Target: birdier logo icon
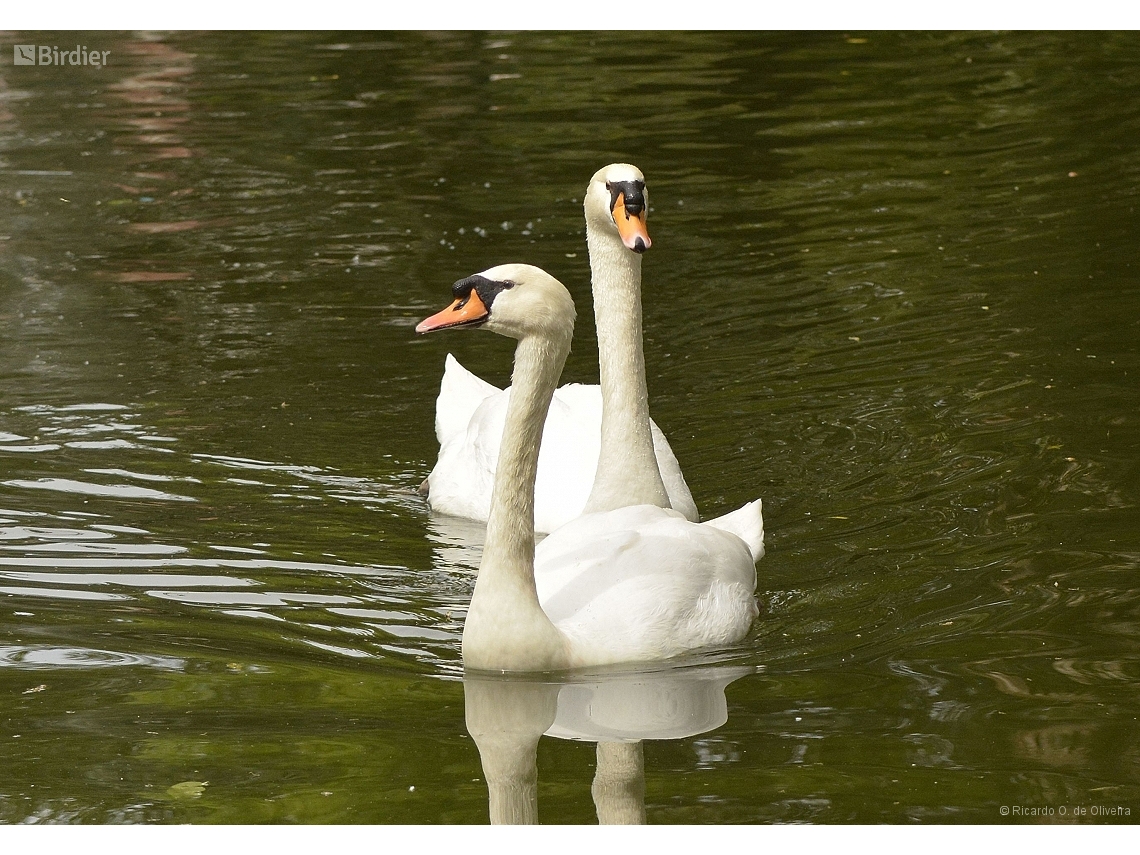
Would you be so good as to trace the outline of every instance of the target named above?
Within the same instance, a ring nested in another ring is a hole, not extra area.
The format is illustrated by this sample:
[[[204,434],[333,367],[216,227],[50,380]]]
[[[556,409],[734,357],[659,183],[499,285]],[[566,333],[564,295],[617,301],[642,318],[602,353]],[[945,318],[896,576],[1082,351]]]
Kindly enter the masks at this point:
[[[84,45],[76,45],[73,50],[46,45],[13,45],[14,65],[65,66],[69,65],[80,66],[106,67],[111,51],[101,50],[90,50]]]

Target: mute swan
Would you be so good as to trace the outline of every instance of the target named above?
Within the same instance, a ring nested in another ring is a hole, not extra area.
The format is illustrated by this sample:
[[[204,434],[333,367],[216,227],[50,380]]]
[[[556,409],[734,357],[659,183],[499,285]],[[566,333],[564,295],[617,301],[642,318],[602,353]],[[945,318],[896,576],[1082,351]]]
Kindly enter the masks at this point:
[[[570,347],[576,310],[564,286],[544,271],[530,265],[510,264],[496,267],[454,283],[453,304],[418,324],[417,333],[476,325],[517,340],[512,386],[491,499],[484,550],[463,633],[462,648],[465,665],[475,670],[536,671],[665,659],[697,648],[734,643],[744,636],[758,612],[754,597],[755,563],[763,554],[763,524],[759,499],[723,517],[698,525],[676,511],[646,504],[584,514],[548,536],[536,550],[534,524],[535,483],[546,414]],[[640,427],[642,443],[650,432],[647,416]]]
[[[642,337],[641,298],[641,254],[652,244],[645,227],[648,196],[641,171],[629,164],[612,164],[594,174],[584,199],[598,339],[601,386],[570,384],[556,390],[547,419],[535,491],[535,527],[549,533],[584,512],[644,503],[673,508],[695,522],[699,514],[675,456],[661,430],[651,421],[648,444],[641,444],[636,426],[649,417]],[[431,508],[450,515],[486,520],[509,395],[464,369],[449,353],[437,403],[435,428],[440,447],[438,461],[425,482]]]

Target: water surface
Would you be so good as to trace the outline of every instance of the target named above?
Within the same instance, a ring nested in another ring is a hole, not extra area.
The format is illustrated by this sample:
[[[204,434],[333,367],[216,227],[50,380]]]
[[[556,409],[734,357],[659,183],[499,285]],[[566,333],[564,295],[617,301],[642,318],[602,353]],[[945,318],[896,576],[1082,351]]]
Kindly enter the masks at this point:
[[[581,195],[592,172],[615,159],[644,169],[650,190],[653,247],[644,259],[647,364],[653,415],[671,440],[704,518],[764,497],[768,555],[758,565],[760,620],[743,644],[681,662],[679,681],[709,677],[707,729],[644,729],[641,805],[648,823],[1133,821],[1140,815],[1140,66],[1136,33],[10,33],[7,44],[80,44],[111,52],[108,68],[0,67],[0,822],[486,822],[489,791],[465,706],[459,637],[473,582],[482,527],[433,516],[415,490],[435,460],[432,413],[445,353],[502,385],[510,375],[510,343],[489,334],[415,338],[414,322],[444,305],[452,281],[500,262],[535,262],[561,278],[574,294],[581,318],[565,381],[597,382]],[[591,734],[561,726],[537,730],[537,817],[545,823],[597,822]],[[569,711],[591,678],[507,690],[535,699],[533,728]],[[619,675],[635,694],[658,677]],[[1046,814],[1002,816],[1002,805]]]

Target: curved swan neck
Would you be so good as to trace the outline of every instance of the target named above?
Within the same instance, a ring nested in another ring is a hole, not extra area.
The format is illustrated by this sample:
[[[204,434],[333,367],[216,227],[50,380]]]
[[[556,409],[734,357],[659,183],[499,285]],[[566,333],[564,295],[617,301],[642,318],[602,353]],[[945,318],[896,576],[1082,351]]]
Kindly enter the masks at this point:
[[[528,565],[529,575],[533,577],[533,537],[534,493],[540,445],[545,418],[569,348],[556,343],[529,337],[520,341],[516,348],[514,368],[496,474],[493,487],[483,559],[493,557],[497,565],[509,563],[514,566]]]
[[[591,267],[594,307],[599,349],[600,378],[603,402],[600,457],[591,494],[585,512],[605,511],[638,504],[650,504],[668,508],[670,504],[654,451],[650,422],[643,344],[641,288],[641,256],[625,248],[616,236],[602,233],[588,220],[587,236]]]
[[[484,550],[463,634],[463,656],[467,667],[490,670],[541,670],[566,667],[566,640],[550,621],[540,606],[534,579],[534,491],[542,433],[548,409],[570,347],[570,339],[558,340],[529,336],[519,341],[504,429],[492,493]]]

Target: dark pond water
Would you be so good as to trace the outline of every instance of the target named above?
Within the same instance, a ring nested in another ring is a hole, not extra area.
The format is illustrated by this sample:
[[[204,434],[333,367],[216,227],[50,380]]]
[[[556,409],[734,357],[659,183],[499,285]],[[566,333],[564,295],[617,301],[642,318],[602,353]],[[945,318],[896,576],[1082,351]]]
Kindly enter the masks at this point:
[[[0,823],[485,823],[489,792],[473,732],[493,742],[506,780],[531,780],[511,759],[537,740],[537,818],[552,823],[595,823],[598,809],[653,823],[1135,822],[1140,815],[1140,150],[1140,34],[924,33],[119,34],[11,33],[0,47],[34,43],[111,51],[105,68],[0,65]],[[651,186],[653,248],[645,257],[646,351],[653,416],[670,438],[705,518],[764,497],[768,553],[758,566],[761,616],[745,643],[658,673],[492,686],[464,682],[458,645],[482,529],[433,516],[415,489],[434,463],[433,404],[446,352],[500,385],[509,376],[511,343],[488,335],[413,336],[413,323],[445,304],[452,281],[505,260],[541,264],[572,288],[582,318],[565,380],[597,382],[581,195],[592,172],[615,159],[637,163]],[[646,738],[594,789],[596,739]]]

